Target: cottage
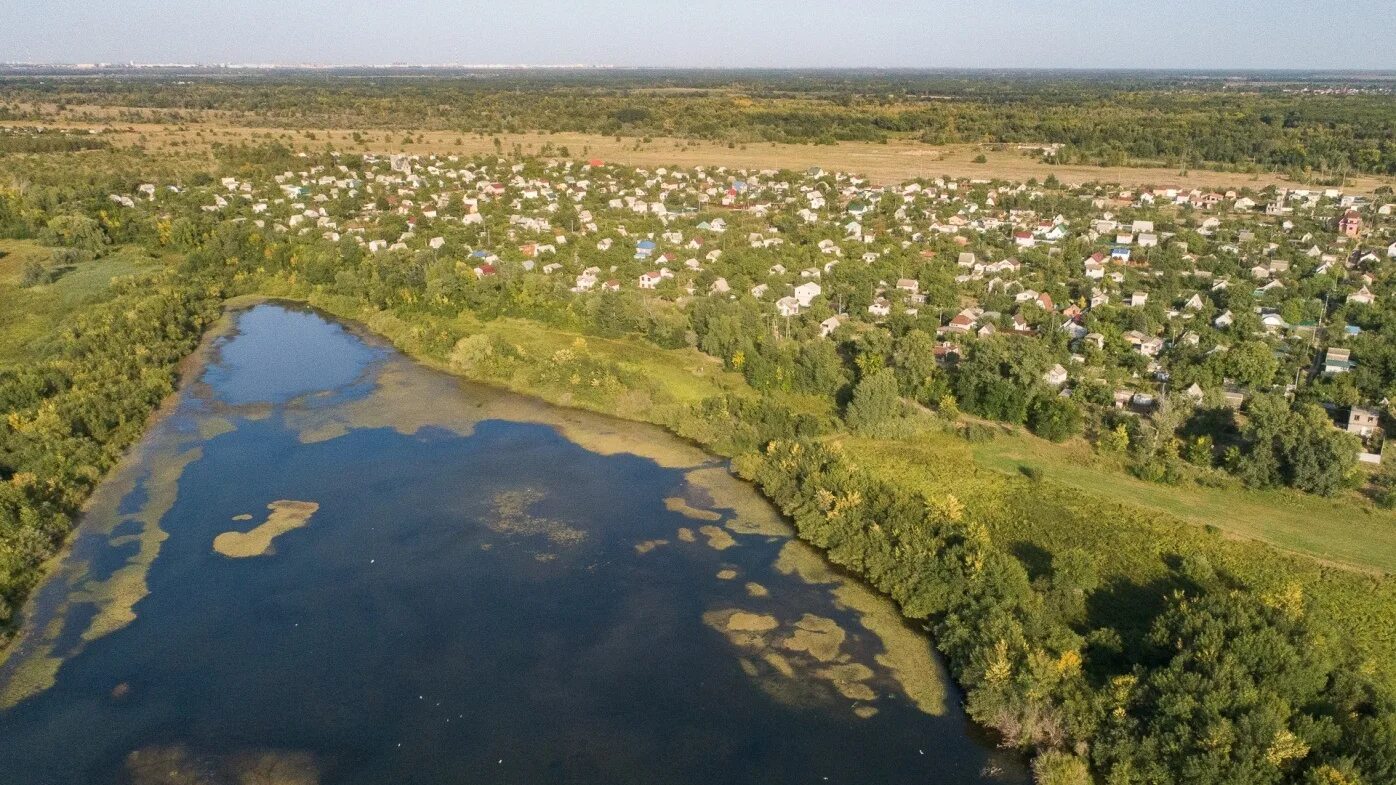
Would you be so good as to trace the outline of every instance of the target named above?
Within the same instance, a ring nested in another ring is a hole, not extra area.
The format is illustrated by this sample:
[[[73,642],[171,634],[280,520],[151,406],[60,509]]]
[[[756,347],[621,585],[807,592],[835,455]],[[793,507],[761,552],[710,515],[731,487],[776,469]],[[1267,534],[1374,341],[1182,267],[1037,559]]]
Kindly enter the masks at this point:
[[[807,282],[795,287],[793,293],[795,298],[801,307],[809,307],[815,297],[819,296],[822,290],[819,284],[812,282]]]
[[[821,337],[828,338],[842,325],[841,317],[837,315],[828,318],[821,322],[819,326]]]
[[[1358,406],[1353,406],[1350,410],[1346,428],[1347,432],[1351,433],[1365,439],[1380,432],[1380,414],[1377,409]]]
[[[1363,225],[1363,220],[1360,214],[1354,210],[1347,210],[1338,221],[1337,225],[1337,229],[1340,234],[1345,236],[1354,238],[1358,237],[1361,233]]]
[[[1354,363],[1351,359],[1350,349],[1334,347],[1330,347],[1326,351],[1323,364],[1323,372],[1329,375],[1348,372],[1354,367]]]

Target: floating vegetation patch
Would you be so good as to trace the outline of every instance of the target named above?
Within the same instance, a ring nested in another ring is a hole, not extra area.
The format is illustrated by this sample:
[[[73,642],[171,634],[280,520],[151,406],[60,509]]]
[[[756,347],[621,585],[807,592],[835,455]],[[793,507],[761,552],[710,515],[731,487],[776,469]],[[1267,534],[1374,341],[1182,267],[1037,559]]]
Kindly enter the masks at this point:
[[[781,642],[783,647],[792,651],[804,652],[821,662],[832,662],[839,654],[847,634],[834,620],[807,613],[794,625],[794,630]]]
[[[208,416],[199,418],[198,425],[198,431],[201,439],[207,441],[235,430],[235,427],[231,421],[224,417]]]
[[[532,398],[473,383],[423,367],[408,358],[395,356],[379,364],[370,394],[329,407],[299,407],[286,411],[286,421],[304,444],[331,440],[358,428],[391,428],[407,436],[429,427],[441,428],[468,437],[479,422],[494,419],[533,423],[554,427],[563,437],[589,451],[601,455],[633,454],[653,461],[664,468],[685,469],[703,465],[711,460],[707,454],[651,424],[615,419],[591,412],[566,409]],[[420,405],[423,399],[433,401],[431,408]]]
[[[688,543],[692,543],[696,541],[696,536],[692,528],[682,527],[677,530],[677,536],[679,540]]]
[[[643,555],[655,549],[669,544],[669,541],[664,539],[654,539],[640,542],[634,546],[637,553]]]
[[[265,522],[246,532],[231,531],[220,534],[213,540],[213,549],[220,554],[232,558],[246,558],[267,555],[273,552],[273,541],[283,534],[306,525],[319,507],[319,503],[293,500],[277,500],[267,505],[270,512]]]
[[[860,624],[879,638],[885,651],[876,657],[877,662],[887,668],[909,700],[921,711],[930,715],[941,716],[947,712],[945,688],[947,676],[942,670],[926,635],[910,627],[891,601],[850,580],[833,591],[836,599],[842,605],[857,612]]]
[[[833,571],[820,553],[811,546],[801,541],[792,539],[782,547],[774,564],[777,571],[785,575],[795,575],[808,584],[824,584],[840,582],[841,578]]]
[[[734,476],[723,467],[705,467],[685,472],[686,484],[706,495],[710,500],[707,506],[730,510],[732,514],[725,525],[739,534],[757,534],[771,536],[792,536],[793,530],[781,517],[775,508],[749,483]]]
[[[702,616],[706,624],[725,633],[733,644],[745,647],[764,648],[767,642],[762,633],[774,630],[781,625],[774,616],[755,613],[734,608],[709,611]]]
[[[735,546],[737,544],[734,538],[726,531],[716,526],[710,525],[699,527],[699,532],[703,534],[707,539],[708,546],[719,551]]]
[[[92,603],[99,607],[82,636],[83,641],[94,640],[123,628],[135,620],[134,606],[149,593],[147,574],[168,534],[160,528],[160,522],[175,503],[178,493],[178,482],[186,467],[202,457],[202,450],[197,447],[179,452],[170,458],[161,460],[162,450],[157,447],[150,451],[151,459],[157,463],[144,482],[145,500],[139,511],[128,518],[140,521],[141,531],[136,534],[114,537],[109,541],[112,546],[123,546],[130,542],[138,542],[138,551],[128,562],[103,581],[81,581],[71,598],[73,603]],[[115,513],[126,493],[120,493],[119,498],[99,500],[104,504],[110,504],[110,509],[96,514],[111,514],[113,519],[121,519]],[[128,491],[136,489],[136,482],[114,486]]]
[[[243,522],[248,521],[253,519],[253,516],[250,514],[245,513],[232,516],[231,520],[239,522]]]
[[[722,515],[716,511],[702,509],[691,506],[683,497],[672,496],[665,499],[665,506],[669,511],[678,513],[691,519],[707,521],[718,521],[722,519]]]
[[[716,573],[716,577],[721,580],[732,580],[737,577],[738,573],[735,569],[725,568],[720,570]]]
[[[837,664],[817,670],[814,675],[829,682],[841,695],[852,700],[863,701],[871,701],[876,699],[877,693],[864,683],[874,675],[872,669],[860,663],[853,662]]]
[[[854,661],[842,648],[848,635],[834,620],[806,613],[796,623],[783,625],[774,616],[736,608],[710,610],[702,616],[707,625],[723,633],[732,644],[754,655],[740,658],[743,671],[758,682],[762,689],[775,698],[791,705],[803,705],[830,699],[836,694],[848,700],[863,702],[877,700],[878,694],[868,683],[877,674],[869,665]],[[819,683],[825,684],[825,692],[820,692]],[[858,716],[873,716],[865,712]]]
[[[521,536],[541,536],[558,546],[570,546],[578,544],[586,538],[586,532],[572,527],[560,521],[531,515],[528,510],[544,498],[544,494],[536,489],[522,489],[497,493],[493,500],[494,514],[486,521],[489,528],[497,533]]]
[[[23,700],[47,689],[55,683],[57,673],[65,659],[54,654],[54,645],[60,635],[66,616],[60,613],[54,616],[50,621],[33,653],[21,654],[16,666],[0,693],[0,709],[8,709]],[[7,656],[18,654],[18,646],[12,646]]]
[[[196,753],[183,745],[148,746],[133,752],[126,757],[126,770],[132,785],[274,785],[318,785],[320,778],[316,759],[310,753],[262,750],[222,755]]]
[[[769,595],[769,590],[761,584],[756,582],[746,582],[745,588],[749,596],[756,598],[765,597]]]

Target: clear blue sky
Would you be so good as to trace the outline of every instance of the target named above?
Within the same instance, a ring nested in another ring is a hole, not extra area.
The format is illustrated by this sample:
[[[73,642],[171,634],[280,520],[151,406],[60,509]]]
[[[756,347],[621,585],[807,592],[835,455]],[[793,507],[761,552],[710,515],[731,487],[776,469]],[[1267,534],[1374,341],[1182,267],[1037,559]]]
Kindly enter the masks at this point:
[[[0,0],[0,61],[49,62],[167,62],[600,64],[669,66],[850,67],[1331,68],[1396,69],[1396,2],[1389,0],[881,0],[494,0]]]

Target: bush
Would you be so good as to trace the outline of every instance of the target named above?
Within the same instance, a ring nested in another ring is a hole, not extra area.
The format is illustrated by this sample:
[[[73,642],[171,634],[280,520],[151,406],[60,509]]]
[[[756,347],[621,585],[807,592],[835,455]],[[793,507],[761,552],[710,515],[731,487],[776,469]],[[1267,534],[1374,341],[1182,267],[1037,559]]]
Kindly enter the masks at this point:
[[[1028,418],[1028,428],[1037,435],[1054,442],[1060,442],[1080,432],[1082,423],[1082,418],[1079,408],[1070,400],[1053,395],[1041,395],[1034,400],[1030,408]]]
[[[1050,751],[1040,755],[1033,761],[1032,768],[1034,780],[1037,785],[1091,785],[1092,779],[1086,763],[1074,755],[1062,752]]]
[[[22,288],[27,288],[43,284],[49,283],[51,279],[51,274],[48,268],[36,259],[29,259],[23,264],[19,283]]]

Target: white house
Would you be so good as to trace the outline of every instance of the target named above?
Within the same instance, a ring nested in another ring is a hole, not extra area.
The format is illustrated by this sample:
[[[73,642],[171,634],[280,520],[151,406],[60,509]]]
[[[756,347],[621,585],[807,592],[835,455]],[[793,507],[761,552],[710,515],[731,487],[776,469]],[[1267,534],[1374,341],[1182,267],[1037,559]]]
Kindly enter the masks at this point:
[[[806,282],[794,288],[794,296],[801,307],[809,307],[813,299],[821,294],[822,290],[818,283],[811,282]]]

